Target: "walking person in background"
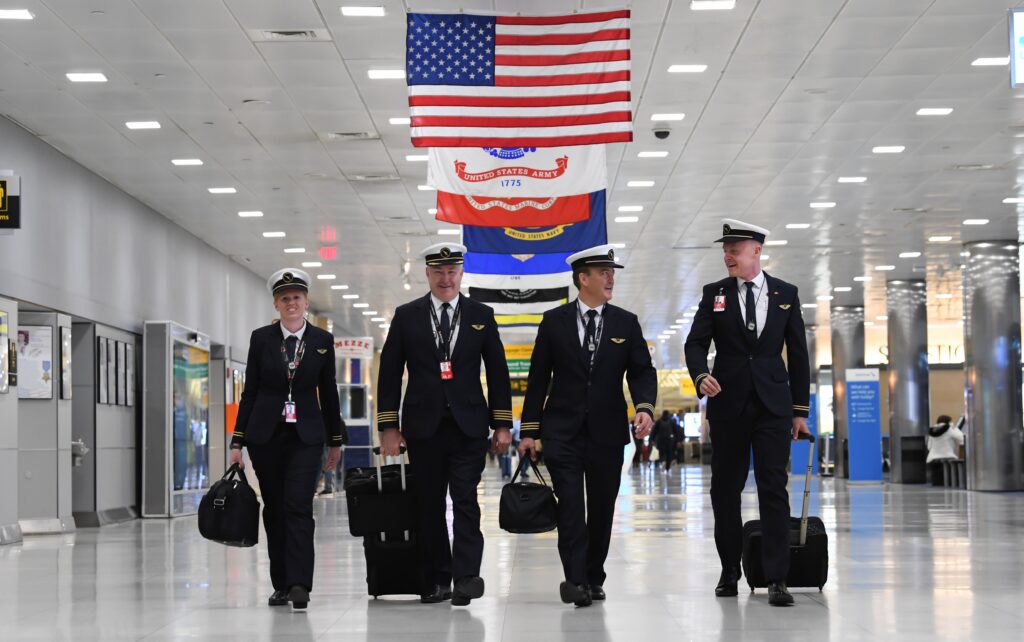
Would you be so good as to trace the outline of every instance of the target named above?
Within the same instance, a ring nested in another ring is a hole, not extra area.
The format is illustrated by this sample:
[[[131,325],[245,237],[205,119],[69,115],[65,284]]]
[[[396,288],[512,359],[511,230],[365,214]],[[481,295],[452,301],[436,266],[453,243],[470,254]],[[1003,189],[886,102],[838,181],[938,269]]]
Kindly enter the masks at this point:
[[[669,471],[676,455],[675,450],[675,424],[672,420],[672,417],[668,410],[663,410],[661,416],[655,424],[651,435],[659,454],[659,463],[664,462],[664,470]]]

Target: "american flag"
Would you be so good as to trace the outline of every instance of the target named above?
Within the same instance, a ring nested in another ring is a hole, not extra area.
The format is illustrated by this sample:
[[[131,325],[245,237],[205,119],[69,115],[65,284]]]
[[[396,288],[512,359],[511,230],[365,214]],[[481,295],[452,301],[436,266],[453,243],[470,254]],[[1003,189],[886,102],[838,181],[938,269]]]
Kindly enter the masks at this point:
[[[630,10],[553,16],[483,16],[464,14],[408,14],[406,79],[408,85],[413,145],[419,147],[548,147],[632,141],[630,78]]]

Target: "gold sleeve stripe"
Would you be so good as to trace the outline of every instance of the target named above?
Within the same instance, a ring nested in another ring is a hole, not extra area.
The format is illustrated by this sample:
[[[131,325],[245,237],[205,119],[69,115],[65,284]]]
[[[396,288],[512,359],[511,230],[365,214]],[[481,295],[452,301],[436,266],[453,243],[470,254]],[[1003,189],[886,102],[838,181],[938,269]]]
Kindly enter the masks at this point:
[[[234,431],[233,434],[235,436],[240,436],[238,437],[244,436],[245,433],[240,431]]]
[[[802,409],[809,410],[810,408],[809,406],[799,405],[794,404],[793,407],[793,408],[798,409]]]
[[[636,404],[636,410],[647,409],[653,411],[655,407],[651,404],[647,403]]]
[[[700,385],[699,384],[703,378],[710,376],[710,373],[703,373],[699,375],[693,380],[696,385]]]

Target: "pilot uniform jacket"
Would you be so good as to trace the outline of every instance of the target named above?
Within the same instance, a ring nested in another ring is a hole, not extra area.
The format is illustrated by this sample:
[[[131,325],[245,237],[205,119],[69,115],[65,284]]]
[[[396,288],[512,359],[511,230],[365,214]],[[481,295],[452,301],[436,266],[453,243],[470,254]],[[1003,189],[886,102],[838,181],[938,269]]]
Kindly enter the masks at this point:
[[[506,357],[492,308],[462,295],[456,304],[461,308],[458,331],[451,356],[453,379],[442,380],[440,370],[442,354],[432,331],[431,298],[429,294],[396,308],[381,355],[377,392],[378,411],[377,420],[379,431],[401,427],[404,437],[412,439],[424,439],[434,436],[448,407],[461,431],[469,437],[488,437],[489,428],[512,428],[511,391]],[[487,374],[488,395],[485,399],[479,374],[481,357]],[[408,384],[402,401],[402,377],[404,368],[408,368]],[[402,420],[399,424],[399,406]]]
[[[807,417],[809,413],[809,386],[810,372],[804,324],[797,287],[765,273],[765,295],[770,297],[765,325],[759,337],[755,338],[746,329],[740,308],[737,279],[730,277],[706,286],[684,348],[687,367],[700,396],[700,384],[710,373],[721,384],[722,392],[707,402],[707,417],[709,421],[732,421],[740,416],[750,395],[755,393],[768,412],[779,417]],[[707,358],[712,339],[717,347],[714,368],[709,374]],[[714,312],[714,300],[720,294],[725,296],[725,310]],[[783,342],[787,348],[788,368],[782,357]]]
[[[251,335],[246,372],[246,382],[241,397],[235,430],[230,446],[261,445],[269,442],[277,426],[283,422],[283,409],[288,396],[287,366],[282,351],[284,341],[280,325],[276,323],[256,329]],[[336,369],[333,334],[307,323],[303,336],[306,350],[293,378],[292,398],[296,405],[297,421],[294,425],[299,439],[306,445],[326,444],[333,447],[341,446],[345,440],[335,376]]]
[[[577,303],[573,301],[546,312],[539,327],[532,357],[520,428],[521,438],[571,440],[585,427],[593,442],[612,446],[623,446],[629,442],[627,405],[621,380],[625,377],[637,412],[646,412],[653,417],[657,391],[657,376],[637,315],[607,303],[603,311],[603,328],[592,368],[588,365],[589,357],[584,354],[579,336]]]

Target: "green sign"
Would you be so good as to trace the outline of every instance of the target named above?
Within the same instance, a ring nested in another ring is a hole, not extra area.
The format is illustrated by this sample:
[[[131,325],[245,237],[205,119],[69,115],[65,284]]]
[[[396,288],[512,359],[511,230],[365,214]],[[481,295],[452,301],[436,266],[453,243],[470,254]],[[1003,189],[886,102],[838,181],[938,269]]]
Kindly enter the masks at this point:
[[[530,359],[508,359],[507,362],[510,375],[523,374],[528,374],[530,366]]]

